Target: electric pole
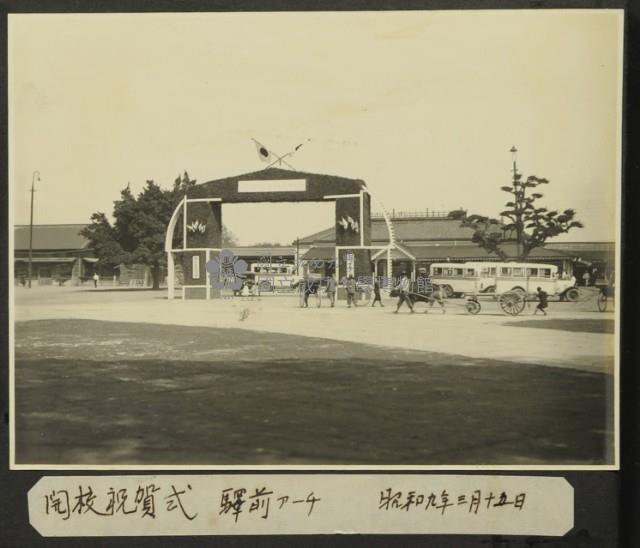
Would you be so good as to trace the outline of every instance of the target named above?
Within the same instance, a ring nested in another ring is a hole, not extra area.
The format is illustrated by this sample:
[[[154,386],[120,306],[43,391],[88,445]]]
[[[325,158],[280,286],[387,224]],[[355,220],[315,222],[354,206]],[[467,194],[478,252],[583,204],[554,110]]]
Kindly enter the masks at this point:
[[[35,188],[34,188],[36,177],[39,182],[40,180],[40,174],[37,170],[33,172],[32,181],[31,192],[30,215],[29,247],[28,266],[28,288],[31,288],[32,270],[32,258],[33,236],[33,225],[34,203],[34,198]]]

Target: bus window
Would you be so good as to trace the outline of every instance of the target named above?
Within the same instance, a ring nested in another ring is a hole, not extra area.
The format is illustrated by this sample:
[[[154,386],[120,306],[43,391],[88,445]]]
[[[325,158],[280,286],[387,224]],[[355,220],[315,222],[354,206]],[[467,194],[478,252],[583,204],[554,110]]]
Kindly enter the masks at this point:
[[[551,269],[546,268],[544,269],[540,269],[541,271],[541,276],[546,278],[550,278],[551,276]]]
[[[503,276],[510,276],[511,274],[511,268],[507,267],[501,267],[500,270],[500,275]]]
[[[513,270],[513,276],[516,277],[521,277],[524,275],[523,272],[523,268],[519,267],[514,267]]]
[[[536,268],[528,268],[527,271],[529,277],[538,277],[538,269]]]
[[[442,268],[438,267],[434,267],[433,270],[433,275],[441,275],[442,273]]]
[[[453,276],[453,269],[449,268],[445,269],[443,269],[443,272],[445,276]]]
[[[279,268],[280,273],[287,273],[287,267],[280,267],[280,270]]]
[[[469,277],[475,277],[475,269],[471,268],[467,268],[466,271],[466,276]]]
[[[461,268],[456,268],[455,271],[455,275],[458,276],[463,276],[463,269]]]
[[[253,268],[253,272],[255,273],[259,273],[261,271],[260,267],[254,266]]]
[[[490,267],[489,269],[489,273],[491,276],[495,276],[496,274],[496,267]]]

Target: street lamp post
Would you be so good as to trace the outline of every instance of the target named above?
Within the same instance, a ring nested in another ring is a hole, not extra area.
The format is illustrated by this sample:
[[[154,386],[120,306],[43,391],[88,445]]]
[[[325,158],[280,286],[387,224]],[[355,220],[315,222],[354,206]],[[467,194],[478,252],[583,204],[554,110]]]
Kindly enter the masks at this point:
[[[34,198],[35,188],[34,188],[36,177],[39,182],[40,180],[40,172],[37,170],[33,172],[32,180],[31,193],[30,216],[29,248],[28,265],[28,288],[31,288],[32,268],[32,258],[33,236],[33,224],[34,202]]]

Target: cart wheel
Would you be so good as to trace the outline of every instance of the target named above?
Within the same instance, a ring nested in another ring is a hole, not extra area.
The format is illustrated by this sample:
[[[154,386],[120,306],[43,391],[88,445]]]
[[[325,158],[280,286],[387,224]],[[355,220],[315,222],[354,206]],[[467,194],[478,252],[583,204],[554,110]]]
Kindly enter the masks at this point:
[[[479,302],[474,300],[468,300],[465,305],[467,312],[473,315],[475,315],[479,313],[481,309],[481,306]]]
[[[597,301],[598,310],[601,312],[605,312],[607,308],[607,303],[608,299],[606,295],[604,293],[600,293],[598,296]]]
[[[523,296],[516,292],[509,292],[500,296],[499,303],[500,306],[504,312],[510,315],[515,316],[519,314],[524,310],[526,301]]]
[[[570,288],[565,292],[565,296],[568,301],[575,302],[578,300],[579,296],[579,292],[577,288]]]

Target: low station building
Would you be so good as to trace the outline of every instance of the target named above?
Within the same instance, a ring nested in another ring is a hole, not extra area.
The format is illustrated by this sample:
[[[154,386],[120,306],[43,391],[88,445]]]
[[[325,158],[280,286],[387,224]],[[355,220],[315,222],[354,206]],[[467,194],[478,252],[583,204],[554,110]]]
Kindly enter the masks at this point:
[[[80,231],[87,225],[81,224],[64,224],[56,225],[33,225],[32,246],[32,281],[40,285],[62,284],[68,282],[77,283],[92,276],[97,261],[87,239],[80,235]],[[25,284],[28,278],[28,272],[30,229],[30,225],[17,225],[14,229],[14,273],[16,283]]]
[[[167,256],[166,284],[172,297],[179,287],[184,298],[212,298],[211,288],[206,282],[206,264],[223,249],[222,208],[225,203],[285,202],[308,202],[331,201],[335,204],[335,223],[322,231],[301,238],[287,246],[248,246],[228,248],[236,258],[245,260],[251,273],[336,275],[339,279],[346,275],[397,277],[402,271],[414,278],[419,270],[434,263],[500,260],[472,242],[473,229],[462,226],[456,212],[429,211],[407,212],[385,210],[363,180],[271,168],[260,171],[199,184],[192,188],[176,209],[167,230],[165,241]],[[150,269],[143,265],[109,267],[100,263],[86,238],[80,235],[83,224],[33,225],[32,279],[38,284],[77,285],[90,280],[96,271],[104,284],[151,287]],[[532,251],[526,261],[556,265],[561,273],[581,279],[585,270],[597,269],[599,282],[610,276],[615,266],[615,244],[611,242],[552,242]],[[26,283],[28,271],[29,225],[16,225],[14,231],[14,267],[16,284]],[[515,242],[502,245],[509,257],[515,259],[517,255]],[[372,205],[379,209],[372,212]]]
[[[397,212],[393,210],[388,212],[395,236],[395,248],[391,253],[391,270],[384,254],[372,254],[376,275],[397,277],[402,271],[414,277],[420,268],[428,268],[432,263],[478,261],[501,261],[495,254],[491,254],[472,241],[473,229],[461,226],[460,220],[447,212],[437,211]],[[615,263],[615,244],[611,242],[578,242],[574,243],[554,242],[533,250],[527,258],[527,262],[553,264],[569,276],[574,275],[579,281],[584,271],[595,266],[602,277],[613,270]],[[299,239],[301,259],[320,270],[324,261],[330,260],[334,253],[332,243],[335,237],[335,227],[330,227],[322,231]],[[382,213],[371,213],[371,244],[381,244],[386,238],[386,223]],[[502,245],[511,261],[518,255],[515,242]]]
[[[77,286],[86,283],[92,283],[93,274],[99,273],[101,285],[118,285],[144,287],[151,285],[151,275],[148,267],[144,265],[119,265],[115,267],[101,264],[89,242],[81,233],[87,224],[37,224],[33,226],[32,245],[32,284],[41,285]],[[14,280],[17,285],[27,285],[28,276],[30,225],[15,225],[14,230]]]

